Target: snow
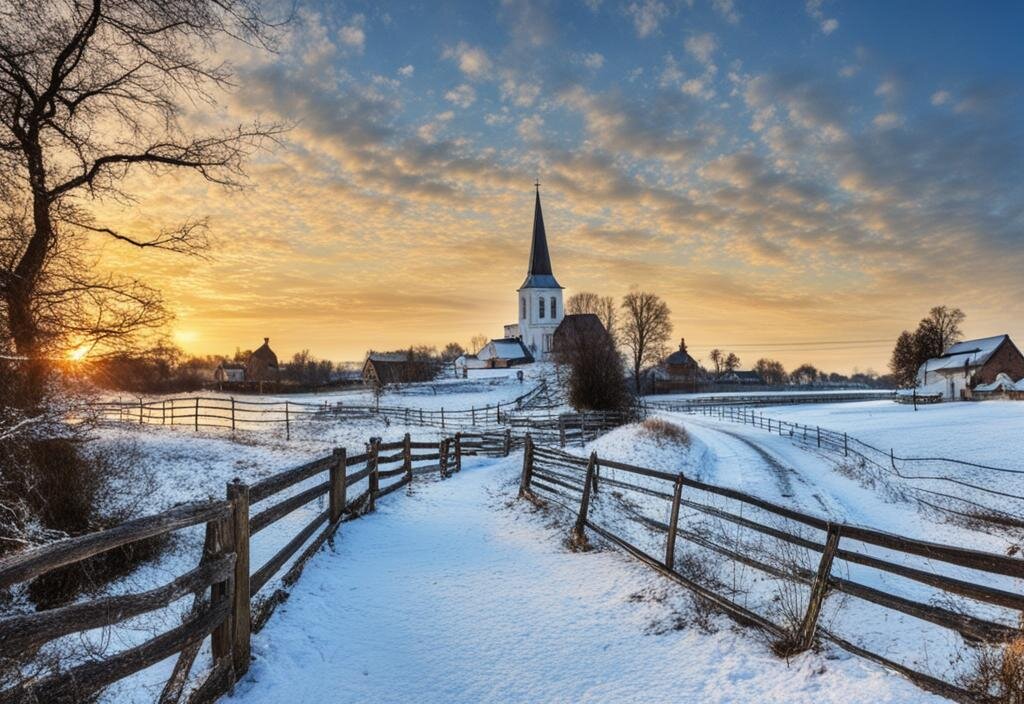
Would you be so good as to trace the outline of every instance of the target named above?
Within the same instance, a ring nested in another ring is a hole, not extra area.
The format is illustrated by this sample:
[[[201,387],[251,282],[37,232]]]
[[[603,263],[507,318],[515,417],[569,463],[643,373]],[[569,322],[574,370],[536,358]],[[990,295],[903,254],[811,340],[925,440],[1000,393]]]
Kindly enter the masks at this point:
[[[697,626],[686,591],[613,549],[573,554],[564,547],[565,515],[553,517],[514,501],[519,461],[475,460],[451,480],[417,484],[410,494],[385,498],[376,514],[346,525],[333,551],[325,551],[312,560],[292,596],[254,640],[255,662],[228,701],[243,704],[289,702],[678,702],[943,702],[883,669],[837,650],[805,654],[786,662],[773,656],[765,643],[734,627],[726,619],[712,618],[710,633]]]

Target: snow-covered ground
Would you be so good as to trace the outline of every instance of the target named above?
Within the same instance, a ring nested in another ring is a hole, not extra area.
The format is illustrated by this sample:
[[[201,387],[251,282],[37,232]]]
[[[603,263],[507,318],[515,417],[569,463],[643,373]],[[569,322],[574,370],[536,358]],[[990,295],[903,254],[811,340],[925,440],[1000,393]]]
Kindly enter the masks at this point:
[[[827,519],[866,526],[914,538],[1005,554],[1020,549],[1019,535],[1009,531],[989,531],[952,523],[931,512],[923,512],[894,488],[850,469],[840,455],[794,444],[789,438],[707,417],[667,413],[661,415],[685,427],[691,439],[688,447],[652,437],[637,425],[622,427],[573,452],[585,457],[595,450],[600,457],[670,472],[682,472],[701,481],[735,489]],[[854,598],[832,595],[821,622],[848,640],[914,668],[952,682],[968,669],[977,650],[951,631]],[[777,622],[791,620],[792,604],[800,611],[806,603],[806,587],[794,587],[751,568],[734,563],[683,538],[680,542],[680,560],[687,568],[697,568],[696,579],[717,582],[717,590]],[[680,520],[683,529],[771,564],[795,564],[813,573],[820,555],[690,509],[683,509]],[[669,521],[669,501],[644,494],[615,488],[599,494],[592,509],[599,521],[654,556],[663,554],[665,535],[625,519],[632,512],[662,523]],[[977,603],[907,579],[839,560],[834,568],[838,575],[887,592],[1015,627],[1019,615],[1012,610]],[[908,566],[1018,593],[1024,588],[1024,580],[997,576],[921,558],[915,558],[848,540],[845,547]],[[687,489],[689,499],[823,543],[824,534],[744,504]],[[601,476],[672,493],[671,484],[603,467]]]
[[[872,401],[853,403],[790,405],[759,408],[758,413],[795,422],[823,427],[849,434],[882,449],[894,449],[898,456],[944,457],[1009,468],[1024,469],[1024,402],[993,400],[981,402],[956,402],[922,405],[915,411],[913,406],[885,401]]]
[[[311,562],[291,597],[254,641],[255,663],[228,701],[243,704],[293,702],[647,702],[941,702],[881,668],[835,650],[801,655],[787,663],[771,654],[765,643],[713,616],[709,633],[697,624],[687,592],[615,550],[571,553],[564,546],[564,517],[532,511],[525,502],[514,502],[519,460],[476,460],[451,480],[419,484],[409,496],[388,497],[376,514],[346,525],[334,551],[323,552]]]

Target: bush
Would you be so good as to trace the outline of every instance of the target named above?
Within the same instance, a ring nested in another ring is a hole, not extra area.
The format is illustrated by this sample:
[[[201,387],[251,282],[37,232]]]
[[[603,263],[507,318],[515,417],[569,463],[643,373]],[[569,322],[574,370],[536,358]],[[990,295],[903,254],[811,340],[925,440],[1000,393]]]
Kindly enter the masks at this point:
[[[23,438],[2,443],[3,482],[0,486],[0,501],[5,507],[17,506],[18,510],[5,518],[10,524],[4,526],[3,552],[10,552],[39,541],[79,535],[116,526],[134,516],[138,498],[152,491],[152,476],[141,470],[138,454],[133,445],[123,443],[102,447],[71,431],[61,437]],[[29,584],[28,594],[38,608],[49,608],[67,602],[81,592],[94,592],[111,580],[128,574],[140,564],[158,556],[168,540],[164,537],[136,543],[107,552],[85,561],[49,572]]]
[[[688,432],[680,425],[658,418],[651,418],[642,422],[640,426],[642,436],[652,439],[659,444],[676,444],[685,447],[690,447],[691,441]]]
[[[627,412],[632,405],[633,399],[627,384],[623,362],[612,338],[595,315],[580,315],[564,319],[556,334],[554,355],[556,362],[569,368],[569,374],[566,384],[569,403],[578,411],[614,411]]]
[[[986,644],[981,645],[974,652],[969,671],[959,678],[959,684],[982,699],[1003,704],[1024,704],[1024,634],[1002,647]]]

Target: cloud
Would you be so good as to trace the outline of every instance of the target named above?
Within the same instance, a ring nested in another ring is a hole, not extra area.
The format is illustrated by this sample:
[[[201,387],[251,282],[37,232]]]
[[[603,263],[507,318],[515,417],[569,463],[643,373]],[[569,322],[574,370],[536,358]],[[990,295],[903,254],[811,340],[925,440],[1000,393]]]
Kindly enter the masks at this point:
[[[339,38],[344,45],[349,48],[358,53],[364,52],[366,38],[365,29],[365,16],[361,14],[357,14],[352,17],[350,23],[342,27],[339,32]]]
[[[951,99],[951,95],[948,91],[940,90],[933,93],[930,98],[930,101],[933,106],[940,106],[949,103]]]
[[[704,33],[697,35],[689,36],[684,41],[684,49],[699,62],[707,67],[713,67],[712,57],[717,48],[717,40],[713,33]]]
[[[409,64],[402,67],[398,70],[398,74],[404,78],[408,78],[413,75],[415,70],[413,65]]]
[[[626,8],[626,13],[632,19],[638,37],[643,38],[649,36],[657,31],[661,22],[668,17],[669,11],[666,5],[659,0],[640,0],[630,3]]]
[[[573,55],[573,62],[592,70],[597,70],[603,67],[606,58],[600,53],[596,52],[591,52],[587,53],[577,53]]]
[[[715,11],[724,19],[731,24],[735,24],[739,22],[742,17],[735,7],[735,0],[713,0],[712,5]]]
[[[476,93],[473,87],[468,84],[461,84],[455,88],[450,90],[445,93],[445,99],[459,107],[464,109],[469,107],[476,101]]]
[[[890,129],[898,126],[903,123],[903,119],[899,114],[892,112],[885,112],[877,115],[872,122],[875,126],[881,129]]]
[[[446,47],[442,53],[443,58],[455,61],[461,71],[468,77],[475,80],[485,77],[491,71],[492,63],[484,48],[469,45],[465,42],[460,42],[454,47]]]
[[[511,75],[507,74],[505,79],[500,83],[500,92],[503,100],[508,101],[519,107],[528,107],[533,105],[536,101],[541,92],[541,87],[539,84],[527,82],[519,82]]]
[[[829,35],[839,28],[839,23],[836,19],[826,17],[823,8],[824,0],[806,0],[805,8],[808,15],[819,23],[819,28],[823,34]]]
[[[517,132],[524,141],[531,143],[538,143],[543,141],[542,129],[545,121],[541,115],[535,115],[523,119],[517,126]]]

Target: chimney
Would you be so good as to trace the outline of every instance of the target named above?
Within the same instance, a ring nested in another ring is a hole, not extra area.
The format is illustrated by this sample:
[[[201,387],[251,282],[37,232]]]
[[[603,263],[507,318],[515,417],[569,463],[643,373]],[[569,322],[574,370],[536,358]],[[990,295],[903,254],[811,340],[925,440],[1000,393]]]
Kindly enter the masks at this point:
[[[685,338],[681,338],[680,343],[680,352],[685,354],[686,353],[686,349]]]
[[[264,344],[269,346],[269,337],[265,337],[264,340]]]

